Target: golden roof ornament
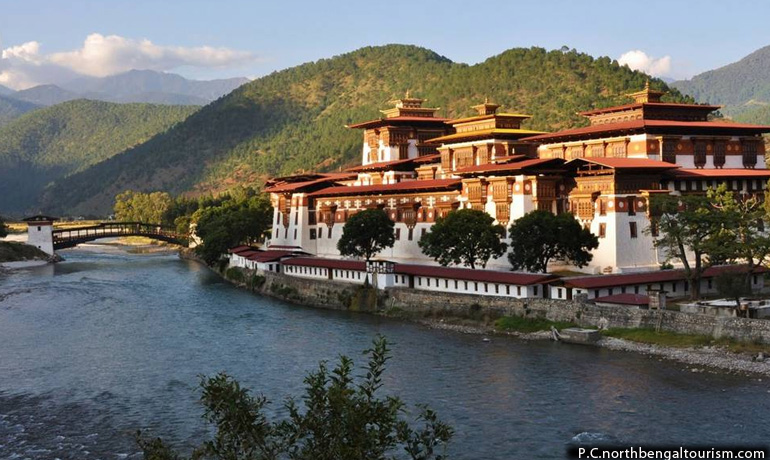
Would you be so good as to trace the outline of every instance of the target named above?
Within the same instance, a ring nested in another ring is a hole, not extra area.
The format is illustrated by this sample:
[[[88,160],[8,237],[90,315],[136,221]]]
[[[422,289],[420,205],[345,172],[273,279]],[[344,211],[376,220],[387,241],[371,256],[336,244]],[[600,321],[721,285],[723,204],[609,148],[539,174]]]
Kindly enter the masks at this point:
[[[661,98],[665,93],[665,92],[654,90],[650,88],[650,83],[649,79],[647,79],[643,90],[636,92],[627,94],[627,96],[633,98],[635,103],[661,103]]]
[[[477,111],[478,115],[482,116],[487,115],[491,115],[495,114],[500,105],[498,104],[491,103],[488,96],[484,99],[484,103],[477,105],[471,107]]]

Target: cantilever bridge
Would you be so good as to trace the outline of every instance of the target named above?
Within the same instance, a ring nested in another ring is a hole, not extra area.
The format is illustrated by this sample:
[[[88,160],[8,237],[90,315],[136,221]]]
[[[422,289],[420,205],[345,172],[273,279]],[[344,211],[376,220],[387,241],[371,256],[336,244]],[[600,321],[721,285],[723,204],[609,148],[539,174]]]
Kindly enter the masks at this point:
[[[51,230],[53,249],[56,250],[74,247],[79,244],[102,238],[129,236],[141,236],[186,246],[187,242],[185,237],[164,226],[139,222],[103,222],[96,225]]]

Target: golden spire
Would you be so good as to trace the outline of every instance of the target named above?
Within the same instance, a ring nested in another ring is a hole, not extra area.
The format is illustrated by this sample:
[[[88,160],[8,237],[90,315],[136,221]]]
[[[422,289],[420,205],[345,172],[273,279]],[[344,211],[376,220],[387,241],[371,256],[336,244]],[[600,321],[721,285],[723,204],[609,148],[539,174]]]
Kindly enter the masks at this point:
[[[485,97],[484,103],[477,105],[471,107],[477,111],[478,115],[490,115],[495,114],[500,105],[496,104],[490,102],[489,97]]]
[[[635,103],[657,103],[661,102],[661,96],[665,94],[665,92],[659,91],[654,90],[650,88],[650,82],[648,78],[643,90],[632,93],[627,94],[627,96],[633,98]]]

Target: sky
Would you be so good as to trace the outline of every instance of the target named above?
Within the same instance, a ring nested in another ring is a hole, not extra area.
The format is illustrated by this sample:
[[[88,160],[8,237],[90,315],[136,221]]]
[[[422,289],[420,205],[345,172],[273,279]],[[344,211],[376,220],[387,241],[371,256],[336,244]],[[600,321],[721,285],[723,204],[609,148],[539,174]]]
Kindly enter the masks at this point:
[[[80,76],[106,76],[134,69],[150,69],[176,73],[195,80],[243,76],[255,78],[302,63],[341,54],[364,46],[403,43],[426,47],[457,62],[475,64],[511,48],[537,46],[552,50],[566,46],[594,56],[607,56],[653,75],[678,80],[733,62],[770,43],[766,22],[770,14],[770,2],[747,0],[738,1],[682,0],[611,1],[595,0],[565,1],[532,0],[528,1],[383,0],[375,2],[368,1],[150,0],[0,0],[0,84],[18,90],[44,83],[61,83]]]

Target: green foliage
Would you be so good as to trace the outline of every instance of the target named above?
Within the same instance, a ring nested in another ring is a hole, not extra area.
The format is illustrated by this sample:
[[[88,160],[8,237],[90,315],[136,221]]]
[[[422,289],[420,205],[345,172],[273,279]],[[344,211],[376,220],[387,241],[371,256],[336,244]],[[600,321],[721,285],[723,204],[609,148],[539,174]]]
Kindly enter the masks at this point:
[[[1,215],[0,218],[0,238],[5,238],[8,234],[8,229]]]
[[[164,192],[159,192],[143,193],[129,190],[119,194],[115,197],[114,213],[116,220],[126,222],[140,222],[158,224],[163,223],[163,218],[173,201],[169,194]]]
[[[732,106],[740,106],[750,101],[770,101],[770,81],[767,80],[766,75],[770,74],[770,46],[766,46],[736,62],[720,68],[702,73],[687,81],[678,81],[672,84],[680,91],[690,95],[699,101]]]
[[[418,243],[424,254],[436,260],[443,266],[451,264],[461,264],[475,269],[477,263],[484,267],[489,259],[493,257],[499,257],[507,250],[507,245],[501,241],[505,232],[504,228],[500,225],[493,225],[494,219],[484,211],[468,209],[451,211],[446,217],[437,219],[430,231],[423,235]]]
[[[568,322],[558,322],[552,321],[542,318],[533,318],[513,316],[503,316],[495,321],[495,328],[499,330],[508,331],[513,331],[527,333],[549,330],[553,327],[557,329],[562,329],[570,327],[575,327],[575,324]]]
[[[710,252],[713,258],[730,263],[742,262],[748,264],[749,272],[753,271],[753,267],[764,263],[765,259],[770,253],[770,238],[764,230],[764,221],[768,220],[766,204],[757,195],[739,195],[727,189],[726,184],[722,183],[715,189],[709,189],[706,196],[718,216],[718,228]]]
[[[698,298],[700,294],[700,282],[709,255],[718,244],[714,240],[720,225],[721,215],[713,212],[707,198],[700,195],[674,196],[666,195],[654,195],[651,199],[651,207],[659,232],[659,236],[654,243],[656,247],[664,249],[671,258],[678,259],[683,265],[686,277],[690,286],[690,294],[692,298]],[[645,229],[645,233],[650,233],[651,229]]]
[[[361,131],[343,129],[346,124],[378,117],[389,100],[403,95],[406,90],[429,100],[431,106],[442,107],[441,116],[462,116],[471,113],[470,107],[489,97],[508,110],[523,111],[533,115],[528,128],[551,130],[583,125],[587,122],[575,112],[627,102],[623,94],[641,89],[648,76],[630,69],[607,57],[597,58],[574,51],[547,51],[541,48],[511,49],[473,66],[455,63],[427,49],[402,44],[363,48],[353,52],[287,69],[252,81],[202,109],[171,130],[81,173],[76,174],[54,185],[45,204],[51,213],[66,209],[94,212],[107,208],[115,190],[161,190],[176,194],[191,190],[216,192],[236,184],[253,185],[270,175],[283,175],[305,170],[333,171],[356,162],[360,157]],[[688,100],[672,89],[666,98],[673,101]],[[656,89],[670,90],[663,81],[655,79],[651,82]],[[93,184],[85,190],[80,184]]]
[[[0,127],[8,123],[26,113],[39,108],[38,105],[28,102],[15,99],[0,94]]]
[[[704,335],[682,334],[663,331],[656,331],[651,328],[628,329],[624,328],[611,328],[602,332],[603,335],[643,343],[660,345],[668,347],[673,347],[682,348],[686,347],[707,346],[711,344],[713,340],[710,336]]]
[[[740,297],[748,296],[752,294],[750,273],[747,269],[742,271],[730,271],[724,272],[715,277],[715,283],[717,291],[719,295],[729,299],[735,300],[737,309],[740,305]]]
[[[226,270],[225,275],[226,278],[237,283],[243,284],[246,279],[244,274],[242,270],[237,267],[231,267]]]
[[[363,257],[368,261],[375,255],[384,249],[392,247],[395,242],[394,229],[394,223],[382,209],[368,209],[359,212],[350,217],[344,225],[343,233],[336,245],[342,256]]]
[[[204,418],[216,427],[215,437],[196,449],[192,457],[222,460],[389,460],[403,457],[399,452],[414,460],[444,460],[448,457],[442,453],[453,434],[452,428],[439,420],[435,411],[420,405],[420,413],[416,420],[421,426],[414,429],[403,416],[405,405],[399,398],[392,396],[380,397],[386,364],[390,357],[387,341],[381,337],[375,340],[372,348],[364,352],[369,358],[360,378],[354,378],[353,361],[344,355],[331,371],[324,362],[305,378],[305,392],[300,400],[290,398],[285,406],[289,416],[283,420],[270,421],[264,413],[269,400],[263,396],[255,397],[230,376],[223,373],[201,380],[201,401],[205,408]],[[142,440],[138,443],[147,459],[170,460],[181,458],[159,439]]]
[[[118,104],[86,100],[76,100],[30,112],[0,128],[0,209],[6,212],[21,213],[38,207],[40,196],[49,183],[86,169],[115,155],[128,148],[146,141],[182,121],[198,108],[192,107],[162,106],[147,104]],[[87,182],[76,182],[68,186],[77,188],[84,197],[96,193],[95,184]],[[111,183],[101,183],[105,187],[98,189],[114,195],[116,190]],[[107,214],[106,209],[102,208],[100,213]],[[51,200],[57,201],[57,197],[52,195]]]
[[[651,203],[653,215],[657,215],[657,221],[660,235],[655,242],[656,246],[664,249],[683,264],[691,289],[691,297],[699,298],[700,280],[707,265],[730,264],[747,264],[745,276],[747,283],[756,266],[763,264],[770,251],[770,237],[764,232],[764,221],[768,219],[767,211],[758,195],[740,195],[730,191],[723,182],[716,188],[709,188],[705,196],[694,195],[680,196],[655,196]]]
[[[582,267],[588,264],[592,259],[591,251],[599,246],[598,238],[587,229],[583,228],[577,220],[570,214],[565,213],[558,215],[545,211],[533,211],[514,221],[510,227],[509,234],[511,241],[511,250],[507,256],[514,270],[524,270],[532,272],[546,272],[549,261],[559,261],[568,262],[578,267]]]
[[[201,208],[194,214],[193,220],[197,220],[196,229],[197,236],[201,238],[202,244],[196,247],[196,252],[210,265],[214,264],[230,248],[239,244],[256,242],[260,240],[271,225],[273,213],[269,198],[264,194],[256,194],[255,190],[250,189],[242,194],[228,195],[227,199],[218,205]]]

